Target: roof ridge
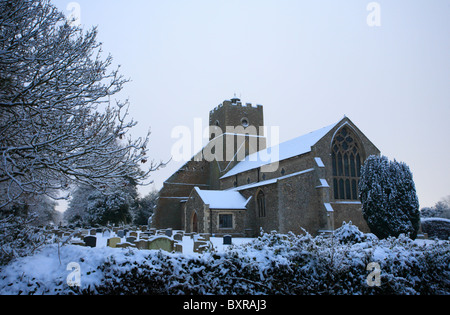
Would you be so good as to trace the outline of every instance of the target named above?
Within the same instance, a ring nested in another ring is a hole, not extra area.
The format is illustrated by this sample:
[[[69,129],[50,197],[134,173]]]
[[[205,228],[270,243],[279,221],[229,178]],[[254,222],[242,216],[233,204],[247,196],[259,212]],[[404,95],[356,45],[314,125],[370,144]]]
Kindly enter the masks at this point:
[[[295,156],[310,152],[311,146],[315,144],[337,125],[343,120],[339,120],[338,122],[318,129],[294,138],[282,142],[282,143],[272,146],[249,155],[242,161],[236,164],[231,170],[221,177],[221,179],[225,178],[253,169],[276,162],[278,162]],[[271,154],[274,148],[278,148],[278,156],[274,160],[266,161],[262,161],[259,156],[264,153],[266,157]],[[304,146],[291,146],[292,142],[300,142]],[[290,147],[298,148],[298,151],[296,151]]]

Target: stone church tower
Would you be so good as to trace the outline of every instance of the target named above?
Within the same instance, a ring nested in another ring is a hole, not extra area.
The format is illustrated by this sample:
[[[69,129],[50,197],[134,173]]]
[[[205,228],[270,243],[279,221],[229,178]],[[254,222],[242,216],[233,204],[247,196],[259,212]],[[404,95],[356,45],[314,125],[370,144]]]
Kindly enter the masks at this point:
[[[219,189],[219,178],[224,175],[247,156],[251,154],[266,148],[266,139],[264,136],[264,129],[263,106],[259,105],[254,106],[249,103],[243,105],[240,99],[235,97],[230,100],[226,100],[210,112],[209,118],[210,132],[211,133],[209,146],[214,146],[215,161],[210,164],[210,189]]]
[[[220,189],[220,178],[248,155],[266,148],[266,139],[264,135],[264,129],[263,106],[246,103],[244,106],[239,98],[234,97],[230,100],[226,100],[210,111],[209,119],[210,133],[210,141],[202,151],[214,153],[214,159],[205,159],[203,155],[198,153],[166,181],[161,189],[157,208],[158,210],[153,219],[153,225],[159,228],[167,228],[182,229],[182,205],[189,196],[194,186],[209,190]]]

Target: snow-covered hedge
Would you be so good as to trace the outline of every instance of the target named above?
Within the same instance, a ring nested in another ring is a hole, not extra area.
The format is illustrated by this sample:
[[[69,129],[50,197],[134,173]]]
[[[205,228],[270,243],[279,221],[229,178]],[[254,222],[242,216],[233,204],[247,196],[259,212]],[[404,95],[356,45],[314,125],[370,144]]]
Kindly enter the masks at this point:
[[[101,249],[65,246],[58,251],[56,244],[46,247],[39,254],[16,261],[3,269],[0,278],[0,294],[230,294],[419,294],[450,294],[450,241],[414,241],[404,236],[382,240],[363,234],[355,227],[349,224],[339,229],[332,238],[278,234],[274,233],[264,234],[249,244],[233,247],[223,253],[211,252],[202,255],[192,256],[155,251],[101,248]],[[81,268],[81,289],[71,289],[65,281],[69,272],[65,269],[69,262],[77,262]],[[377,262],[381,268],[381,286],[370,287],[367,282],[370,272],[367,267],[370,262]]]
[[[450,219],[443,218],[439,218],[435,217],[437,218],[425,218],[421,220],[422,228],[423,233],[427,233],[429,238],[447,240],[450,238]]]

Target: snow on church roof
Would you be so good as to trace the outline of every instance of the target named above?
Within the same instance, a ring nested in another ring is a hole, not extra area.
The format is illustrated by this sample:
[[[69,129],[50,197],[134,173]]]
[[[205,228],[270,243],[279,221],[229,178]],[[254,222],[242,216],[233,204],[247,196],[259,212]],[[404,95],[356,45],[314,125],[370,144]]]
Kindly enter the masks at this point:
[[[205,204],[208,204],[210,209],[228,209],[245,210],[248,203],[251,197],[249,199],[245,199],[239,192],[233,191],[228,191],[206,190],[201,190],[197,187],[194,187],[198,194]]]
[[[279,144],[278,146],[271,147],[252,154],[248,156],[223,176],[222,175],[221,179],[229,177],[249,170],[258,168],[262,166],[277,162],[303,154],[311,151],[311,147],[327,134],[327,133],[339,123],[336,123],[331,125]],[[276,151],[278,148],[278,155]],[[273,151],[273,157],[271,154]]]

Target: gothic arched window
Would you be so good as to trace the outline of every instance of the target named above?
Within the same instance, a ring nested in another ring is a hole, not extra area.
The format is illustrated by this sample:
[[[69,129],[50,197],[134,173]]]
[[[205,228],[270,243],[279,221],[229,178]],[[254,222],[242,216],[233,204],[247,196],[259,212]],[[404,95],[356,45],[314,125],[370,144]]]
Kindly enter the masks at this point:
[[[266,216],[265,201],[265,196],[262,190],[260,190],[257,195],[257,199],[256,197],[258,210],[259,217],[264,217]]]
[[[332,160],[333,178],[334,198],[338,200],[358,200],[358,185],[360,174],[361,164],[363,159],[359,144],[356,140],[356,138],[351,130],[347,127],[343,127],[335,136],[332,146]]]

